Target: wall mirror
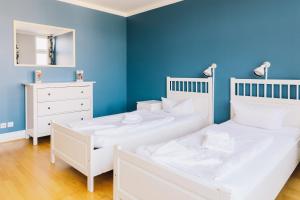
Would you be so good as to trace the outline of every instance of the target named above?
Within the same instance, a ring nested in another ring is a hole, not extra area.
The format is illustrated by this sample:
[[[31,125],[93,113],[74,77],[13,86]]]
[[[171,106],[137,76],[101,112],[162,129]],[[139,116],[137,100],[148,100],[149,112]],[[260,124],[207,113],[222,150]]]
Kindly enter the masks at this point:
[[[64,28],[19,21],[14,20],[14,60],[15,66],[30,67],[75,67],[75,30],[73,29]]]

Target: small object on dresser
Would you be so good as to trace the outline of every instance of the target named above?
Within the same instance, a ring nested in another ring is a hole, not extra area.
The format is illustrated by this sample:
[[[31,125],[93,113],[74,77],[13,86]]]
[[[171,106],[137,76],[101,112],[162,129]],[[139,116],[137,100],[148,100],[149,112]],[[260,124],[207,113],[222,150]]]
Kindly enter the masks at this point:
[[[42,71],[40,70],[35,70],[34,75],[34,82],[37,83],[42,83]]]
[[[76,73],[76,82],[82,82],[83,81],[83,77],[84,71],[82,70],[77,70]]]

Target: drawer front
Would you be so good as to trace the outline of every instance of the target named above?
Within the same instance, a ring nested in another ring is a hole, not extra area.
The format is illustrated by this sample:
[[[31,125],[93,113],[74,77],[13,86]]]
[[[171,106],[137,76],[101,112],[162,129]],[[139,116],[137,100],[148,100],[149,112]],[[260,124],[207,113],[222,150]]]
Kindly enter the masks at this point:
[[[38,119],[38,125],[37,125],[39,136],[49,135],[50,133],[51,122],[53,121],[61,123],[67,123],[75,121],[86,120],[91,119],[91,115],[90,111],[84,111],[80,112],[71,113],[56,115],[52,116],[40,117]]]
[[[74,87],[54,88],[47,88],[39,89],[37,90],[37,94],[38,102],[56,101],[72,99],[79,99],[90,98],[90,86],[83,86],[81,87]]]
[[[90,110],[90,100],[88,99],[81,99],[77,100],[70,100],[64,101],[48,102],[38,103],[38,116],[45,116],[50,115],[67,113],[72,112],[86,111]]]

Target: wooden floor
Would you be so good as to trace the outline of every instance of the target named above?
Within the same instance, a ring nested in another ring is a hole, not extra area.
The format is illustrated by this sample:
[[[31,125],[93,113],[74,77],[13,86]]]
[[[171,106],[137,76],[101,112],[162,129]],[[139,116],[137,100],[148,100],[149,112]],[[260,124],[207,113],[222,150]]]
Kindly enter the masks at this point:
[[[0,200],[17,200],[21,199],[30,200],[51,200],[60,199],[69,200],[78,199],[82,200],[86,199],[95,200],[112,200],[112,173],[107,173],[95,178],[95,193],[90,193],[86,191],[86,177],[81,174],[58,159],[55,165],[50,164],[49,157],[50,157],[49,148],[49,138],[46,138],[39,141],[40,142],[38,146],[32,146],[30,140],[22,140],[0,144]],[[300,200],[300,168],[299,166],[293,175],[276,200]]]

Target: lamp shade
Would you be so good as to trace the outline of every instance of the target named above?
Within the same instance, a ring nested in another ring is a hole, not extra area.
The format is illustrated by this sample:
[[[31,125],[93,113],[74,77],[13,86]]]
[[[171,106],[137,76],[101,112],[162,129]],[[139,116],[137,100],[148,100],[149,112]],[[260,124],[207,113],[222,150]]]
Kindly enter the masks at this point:
[[[271,64],[270,62],[264,62],[262,65],[256,68],[255,67],[254,74],[257,76],[262,77],[266,75],[268,68],[270,68]]]
[[[207,69],[203,71],[203,74],[208,77],[211,77],[212,75],[212,69],[210,67],[208,68]]]
[[[213,70],[217,68],[217,66],[214,62],[212,65],[205,70],[203,72],[204,75],[208,77],[212,77],[213,75]]]
[[[257,76],[262,77],[265,75],[265,67],[261,67],[263,66],[259,67],[254,70],[254,74]]]

